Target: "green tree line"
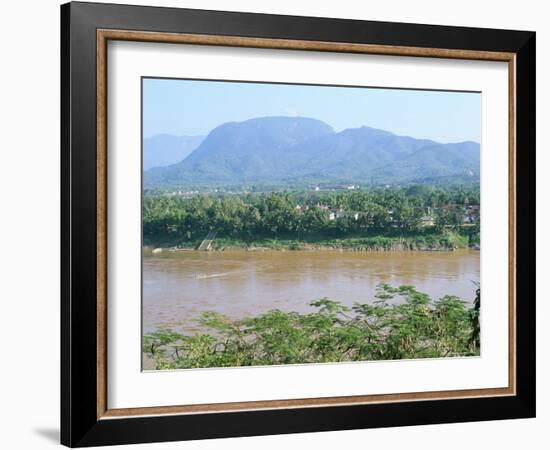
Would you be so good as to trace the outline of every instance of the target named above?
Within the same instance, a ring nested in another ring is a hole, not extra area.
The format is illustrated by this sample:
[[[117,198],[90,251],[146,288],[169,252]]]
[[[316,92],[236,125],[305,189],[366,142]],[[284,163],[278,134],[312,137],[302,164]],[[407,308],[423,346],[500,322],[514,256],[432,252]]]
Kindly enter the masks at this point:
[[[470,227],[463,227],[463,218],[466,205],[479,205],[479,187],[412,186],[408,188],[342,192],[315,192],[311,191],[230,194],[198,194],[191,197],[179,196],[148,196],[143,199],[143,232],[145,243],[192,241],[200,239],[211,230],[217,231],[219,236],[246,240],[259,237],[271,238],[284,237],[302,238],[314,236],[341,237],[373,234],[386,235],[397,235],[407,233],[453,231],[467,235],[473,243],[479,240],[479,216]],[[433,219],[427,226],[425,218],[428,213]]]

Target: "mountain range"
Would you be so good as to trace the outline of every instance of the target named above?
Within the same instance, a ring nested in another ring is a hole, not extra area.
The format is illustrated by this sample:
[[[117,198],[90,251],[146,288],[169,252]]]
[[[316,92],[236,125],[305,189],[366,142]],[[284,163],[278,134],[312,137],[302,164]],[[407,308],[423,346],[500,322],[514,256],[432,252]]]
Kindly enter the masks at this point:
[[[210,132],[195,149],[177,163],[147,170],[144,163],[144,183],[146,187],[166,185],[208,185],[334,183],[395,184],[469,182],[478,182],[480,170],[480,146],[477,142],[444,143],[398,135],[387,131],[368,127],[352,128],[337,132],[324,122],[312,118],[280,116],[257,118],[239,122],[231,122],[220,125]],[[164,135],[165,142],[171,140]]]
[[[186,158],[191,152],[197,148],[204,139],[204,136],[176,136],[168,134],[158,134],[143,140],[143,171],[156,167],[162,167],[174,164],[179,162]]]

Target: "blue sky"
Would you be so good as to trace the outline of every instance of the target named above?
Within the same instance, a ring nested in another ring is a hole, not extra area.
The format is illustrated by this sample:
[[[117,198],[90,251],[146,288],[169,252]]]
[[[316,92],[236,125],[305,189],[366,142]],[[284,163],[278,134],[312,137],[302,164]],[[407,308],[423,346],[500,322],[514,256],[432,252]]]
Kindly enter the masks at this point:
[[[480,142],[481,124],[481,95],[476,93],[317,86],[164,79],[145,78],[143,82],[143,138],[162,133],[178,135],[205,135],[218,125],[227,122],[267,116],[292,116],[311,117],[324,121],[338,131],[364,125],[418,138],[427,138],[444,143],[470,140]]]

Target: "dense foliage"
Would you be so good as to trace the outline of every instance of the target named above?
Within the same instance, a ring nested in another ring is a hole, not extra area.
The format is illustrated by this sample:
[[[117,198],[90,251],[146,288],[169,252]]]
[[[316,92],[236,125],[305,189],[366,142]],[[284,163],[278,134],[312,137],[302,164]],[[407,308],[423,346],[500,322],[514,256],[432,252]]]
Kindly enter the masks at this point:
[[[302,240],[352,237],[426,235],[453,232],[466,237],[465,243],[479,243],[479,217],[469,226],[464,226],[463,219],[467,205],[479,205],[479,187],[449,187],[420,185],[406,188],[322,192],[310,191],[230,194],[222,193],[146,196],[143,203],[143,235],[146,244],[170,243],[175,244],[193,243],[213,229],[221,237],[248,241],[260,238],[297,239]]]
[[[468,307],[464,301],[454,296],[445,296],[434,302],[427,294],[419,292],[412,286],[392,287],[384,283],[378,287],[375,302],[347,307],[336,301],[325,298],[310,303],[317,311],[305,314],[272,310],[258,316],[235,320],[214,312],[204,312],[198,321],[204,331],[189,336],[169,330],[159,330],[143,337],[143,351],[155,361],[156,369],[169,369],[315,363],[448,357],[479,355],[479,291],[472,307]]]

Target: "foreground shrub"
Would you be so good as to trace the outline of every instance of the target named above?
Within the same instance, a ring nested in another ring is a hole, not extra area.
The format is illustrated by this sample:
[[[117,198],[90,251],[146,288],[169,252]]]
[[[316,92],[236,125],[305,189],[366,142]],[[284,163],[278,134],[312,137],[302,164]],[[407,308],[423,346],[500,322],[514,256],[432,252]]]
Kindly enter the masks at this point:
[[[316,311],[304,314],[272,310],[258,316],[235,320],[215,312],[205,312],[198,320],[204,332],[186,335],[169,330],[159,330],[143,337],[143,351],[155,361],[156,369],[169,369],[247,366],[427,358],[466,356],[479,355],[479,289],[472,308],[459,298],[447,295],[434,302],[427,294],[419,292],[412,286],[393,287],[383,283],[377,288],[376,299],[372,304],[355,304],[350,308],[326,297],[309,303]]]

